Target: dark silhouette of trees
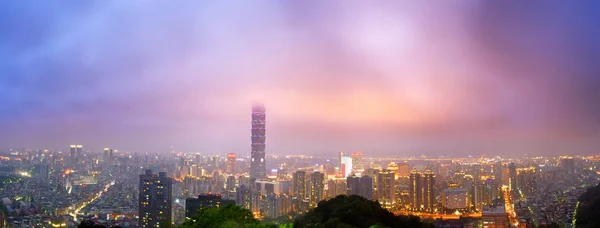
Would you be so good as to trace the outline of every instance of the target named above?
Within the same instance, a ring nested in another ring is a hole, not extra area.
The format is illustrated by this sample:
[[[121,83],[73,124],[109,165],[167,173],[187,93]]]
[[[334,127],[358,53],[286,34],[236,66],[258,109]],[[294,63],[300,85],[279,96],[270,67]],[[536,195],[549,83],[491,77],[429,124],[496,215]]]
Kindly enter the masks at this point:
[[[84,220],[86,221],[82,221],[79,225],[78,228],[109,228],[105,226],[100,224],[96,224],[94,221],[90,220]],[[122,228],[119,226],[113,226],[110,228]]]
[[[579,203],[577,211],[575,212],[576,226],[578,227],[600,227],[600,185],[595,186],[587,189],[586,192],[578,197],[578,201]]]
[[[326,201],[320,202],[317,207],[306,214],[294,220],[294,228],[327,228],[331,227],[350,228],[370,228],[374,227],[401,228],[405,228],[434,227],[429,223],[423,223],[417,216],[401,216],[395,215],[391,212],[385,209],[377,202],[371,201],[359,196],[353,195],[349,196],[341,195],[337,197]]]
[[[204,208],[198,211],[194,217],[186,221],[179,227],[182,228],[275,228],[276,226],[272,224],[263,224],[257,219],[253,217],[252,213],[248,210],[235,205],[230,204],[223,207],[215,208]]]

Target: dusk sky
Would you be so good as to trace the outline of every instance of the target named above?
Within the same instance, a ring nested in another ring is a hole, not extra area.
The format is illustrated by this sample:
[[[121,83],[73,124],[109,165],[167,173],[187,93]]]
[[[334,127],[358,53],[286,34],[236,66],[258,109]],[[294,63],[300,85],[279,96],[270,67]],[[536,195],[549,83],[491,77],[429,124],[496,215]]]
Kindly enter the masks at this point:
[[[104,147],[126,150],[166,152],[172,144],[177,151],[222,154],[233,151],[243,156],[250,153],[250,112],[253,101],[263,102],[267,109],[267,154],[334,154],[338,152],[362,151],[366,156],[411,154],[447,155],[597,154],[600,150],[600,1],[355,1],[351,0],[251,1],[197,1],[100,0],[92,1],[0,1],[0,148],[52,148],[66,150],[70,144],[83,144],[86,150],[99,151]]]

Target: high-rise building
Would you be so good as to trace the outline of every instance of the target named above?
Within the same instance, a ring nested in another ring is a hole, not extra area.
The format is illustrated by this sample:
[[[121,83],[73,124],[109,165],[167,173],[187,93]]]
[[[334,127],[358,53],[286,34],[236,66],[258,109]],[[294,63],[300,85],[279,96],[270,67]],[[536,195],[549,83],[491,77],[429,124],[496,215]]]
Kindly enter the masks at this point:
[[[318,203],[324,199],[324,174],[320,172],[313,172],[310,176],[310,184],[309,201],[310,207],[316,207]]]
[[[77,154],[77,158],[80,159],[82,159],[83,155],[83,149],[82,145],[76,145]]]
[[[369,200],[373,200],[373,178],[369,176],[362,176],[360,177],[359,186],[359,195]]]
[[[515,163],[509,163],[508,165],[509,179],[509,183],[511,195],[512,196],[514,200],[515,199],[518,197],[517,180],[517,174],[516,167]]]
[[[486,187],[484,182],[478,181],[474,183],[473,184],[470,193],[470,198],[471,198],[470,202],[470,206],[471,206],[475,207],[478,211],[482,210],[484,205],[489,205],[486,201]]]
[[[561,166],[563,170],[567,173],[573,173],[575,170],[575,166],[573,157],[561,157]]]
[[[76,161],[75,158],[76,157],[77,145],[70,145],[70,158],[72,162]]]
[[[236,194],[235,201],[237,205],[243,208],[250,210],[252,202],[251,189],[249,188],[245,185],[241,185],[238,187],[236,187]]]
[[[234,174],[236,171],[236,154],[234,153],[228,153],[226,156],[227,161],[226,166],[226,172],[230,174]]]
[[[382,206],[386,208],[390,208],[394,205],[395,201],[395,172],[388,170],[382,170],[377,177],[377,182],[378,200]]]
[[[442,199],[443,203],[443,207],[446,209],[454,210],[455,209],[464,209],[468,208],[468,193],[466,189],[446,189],[443,191],[443,195]]]
[[[336,180],[332,179],[327,181],[327,185],[326,198],[329,199],[333,198],[339,195],[345,195],[347,190],[347,188],[346,181],[337,179]]]
[[[352,159],[352,163],[354,167],[352,168],[361,169],[363,168],[362,158],[363,156],[363,153],[361,152],[353,152],[351,155]]]
[[[250,177],[252,178],[259,179],[266,178],[265,144],[266,140],[266,117],[265,106],[262,104],[255,104],[252,108],[252,121],[251,152]]]
[[[410,174],[409,165],[408,163],[399,163],[398,166],[398,173],[399,177],[409,177]]]
[[[360,195],[360,177],[359,177],[355,175],[351,175],[346,178],[347,186],[347,195]]]
[[[534,167],[530,167],[526,168],[521,168],[517,169],[517,186],[519,191],[526,197],[530,197],[535,193],[537,189],[537,185],[536,168]]]
[[[226,190],[229,191],[233,191],[235,189],[236,185],[236,181],[235,176],[231,175],[227,177],[226,186]]]
[[[343,155],[341,159],[341,168],[340,170],[344,178],[350,176],[353,170],[352,157]]]
[[[433,211],[437,208],[435,208],[436,203],[435,184],[436,175],[430,170],[426,170],[423,176],[423,199],[424,209],[427,211]]]
[[[145,173],[139,176],[139,207],[138,214],[139,212],[138,227],[169,227],[172,222],[171,214],[172,210],[172,178],[168,177],[165,172],[161,172],[157,175],[152,173],[152,170],[146,170]]]
[[[235,204],[235,200],[230,200],[222,199],[222,195],[212,194],[208,194],[204,195],[200,195],[196,198],[187,198],[185,205],[185,215],[186,219],[190,219],[200,210],[204,208],[216,208],[230,204]]]
[[[413,170],[410,175],[409,184],[409,194],[411,209],[414,210],[420,210],[422,205],[422,186],[423,188],[421,173],[415,170]]]
[[[111,149],[109,148],[104,148],[104,154],[103,158],[104,162],[107,162],[109,159],[109,154]]]
[[[306,178],[306,172],[301,170],[298,171],[297,171],[293,174],[292,185],[292,192],[293,196],[297,197],[297,198],[302,200],[307,198],[307,194],[306,191],[307,187]]]

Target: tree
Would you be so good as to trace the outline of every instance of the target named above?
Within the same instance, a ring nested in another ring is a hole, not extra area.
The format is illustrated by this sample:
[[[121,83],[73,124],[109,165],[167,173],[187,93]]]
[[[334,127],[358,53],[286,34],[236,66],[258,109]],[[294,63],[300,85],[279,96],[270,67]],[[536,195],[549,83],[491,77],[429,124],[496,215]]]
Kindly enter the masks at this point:
[[[586,192],[579,196],[578,201],[578,207],[575,213],[575,219],[577,227],[600,227],[600,217],[597,215],[600,215],[600,185],[595,186],[587,189]]]
[[[253,217],[251,212],[248,210],[235,205],[230,204],[223,207],[215,208],[204,208],[198,211],[196,215],[182,224],[180,228],[256,228],[273,228],[276,226],[272,224],[261,224],[259,220]]]
[[[378,202],[368,200],[362,197],[354,195],[349,196],[341,195],[327,201],[321,201],[316,208],[310,211],[306,214],[298,218],[294,221],[294,228],[326,228],[333,227],[362,228],[368,228],[375,227],[380,228],[385,227],[392,228],[413,227],[417,228],[422,227],[433,227],[428,223],[423,223],[418,217],[412,216],[398,216],[394,214],[386,209],[382,208]]]

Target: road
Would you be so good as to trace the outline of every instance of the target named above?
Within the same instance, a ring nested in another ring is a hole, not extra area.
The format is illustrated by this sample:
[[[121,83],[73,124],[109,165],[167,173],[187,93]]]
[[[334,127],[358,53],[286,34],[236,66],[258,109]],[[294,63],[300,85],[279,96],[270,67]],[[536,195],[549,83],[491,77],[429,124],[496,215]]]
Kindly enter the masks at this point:
[[[80,210],[92,202],[93,202],[99,198],[102,194],[108,191],[110,187],[114,185],[115,183],[113,180],[111,183],[106,185],[104,189],[96,194],[91,198],[86,201],[83,202],[79,207],[75,208],[75,210],[68,214],[70,215],[75,219],[73,220],[77,222],[77,218],[76,215],[79,214]]]
[[[507,214],[508,214],[511,227],[518,227],[519,221],[518,223],[518,218],[513,206],[511,199],[509,189],[508,191],[508,186],[502,186],[502,190],[505,201],[505,206]]]

